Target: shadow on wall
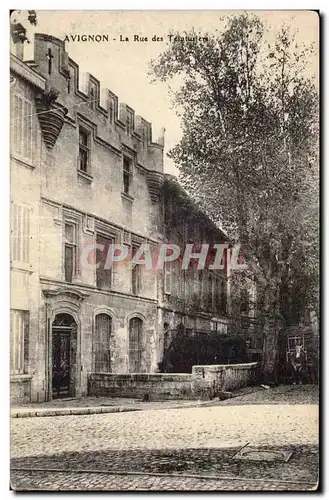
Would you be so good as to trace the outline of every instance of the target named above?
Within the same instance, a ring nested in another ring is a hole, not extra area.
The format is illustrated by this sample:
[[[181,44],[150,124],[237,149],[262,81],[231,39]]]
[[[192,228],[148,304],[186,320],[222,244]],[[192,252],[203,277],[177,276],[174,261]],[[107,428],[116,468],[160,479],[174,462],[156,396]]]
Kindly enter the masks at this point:
[[[193,336],[183,331],[177,330],[171,334],[172,341],[165,351],[162,362],[158,364],[160,373],[192,373],[192,367],[196,365],[229,364],[244,363],[248,362],[248,357],[244,339],[238,336],[233,336],[221,335],[216,332],[196,332]]]

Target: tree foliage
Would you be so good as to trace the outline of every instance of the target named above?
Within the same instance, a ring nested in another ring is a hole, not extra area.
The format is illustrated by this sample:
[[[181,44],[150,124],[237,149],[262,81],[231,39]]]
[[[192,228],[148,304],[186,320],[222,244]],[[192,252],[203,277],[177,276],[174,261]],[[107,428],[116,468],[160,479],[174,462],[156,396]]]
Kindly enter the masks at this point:
[[[317,125],[318,101],[316,81],[306,75],[305,69],[313,47],[298,46],[288,28],[283,26],[272,44],[265,43],[265,29],[257,15],[243,14],[228,18],[224,29],[215,33],[202,33],[194,29],[188,35],[193,41],[177,41],[173,38],[167,49],[152,64],[152,70],[157,80],[166,81],[179,77],[180,86],[174,97],[174,104],[181,119],[182,139],[169,154],[180,170],[182,183],[214,221],[226,231],[232,240],[240,242],[251,273],[256,281],[264,323],[266,339],[265,364],[269,373],[273,373],[276,357],[277,335],[277,322],[290,317],[295,306],[299,320],[310,305],[314,310],[317,300],[318,264],[318,162]]]

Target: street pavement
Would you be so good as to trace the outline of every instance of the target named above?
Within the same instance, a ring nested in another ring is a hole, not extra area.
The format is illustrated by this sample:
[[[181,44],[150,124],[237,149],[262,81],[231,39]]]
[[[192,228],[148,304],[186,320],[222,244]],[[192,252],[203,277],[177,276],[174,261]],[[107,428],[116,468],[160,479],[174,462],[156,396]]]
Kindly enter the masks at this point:
[[[75,490],[195,490],[287,490],[314,489],[317,483],[318,471],[318,410],[315,387],[299,387],[277,388],[246,395],[219,403],[215,406],[194,408],[154,409],[139,412],[49,417],[16,418],[11,420],[11,485],[14,490],[36,489]],[[283,450],[293,452],[289,462],[275,462],[239,460],[233,458],[237,451],[245,445],[274,451]],[[269,398],[273,404],[268,404]]]
[[[37,490],[48,491],[75,491],[127,491],[131,490],[138,491],[256,491],[296,491],[315,490],[317,485],[296,482],[295,484],[285,483],[280,483],[274,480],[265,479],[261,481],[246,479],[241,480],[232,478],[228,479],[179,476],[159,476],[143,474],[139,475],[124,475],[100,473],[74,473],[68,474],[60,472],[53,473],[37,472],[30,473],[25,471],[18,475],[13,472],[12,479],[15,484],[16,491]]]
[[[11,418],[23,418],[37,416],[41,417],[48,416],[63,416],[73,414],[79,415],[95,413],[112,413],[147,410],[198,407],[223,405],[268,404],[317,404],[318,400],[318,387],[310,385],[304,385],[302,386],[279,386],[269,390],[264,386],[259,386],[242,388],[232,393],[225,393],[228,399],[224,400],[220,400],[219,398],[198,400],[185,400],[145,401],[138,399],[127,398],[93,397],[68,398],[39,403],[27,403],[19,405],[12,405],[11,410]]]

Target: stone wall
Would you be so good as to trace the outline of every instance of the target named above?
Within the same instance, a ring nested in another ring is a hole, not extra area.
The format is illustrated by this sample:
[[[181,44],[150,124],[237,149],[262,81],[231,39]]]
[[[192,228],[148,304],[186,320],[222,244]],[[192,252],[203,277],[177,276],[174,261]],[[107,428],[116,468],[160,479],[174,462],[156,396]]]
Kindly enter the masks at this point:
[[[31,391],[31,377],[26,375],[17,375],[11,377],[10,384],[10,399],[12,404],[25,403],[30,401]]]
[[[144,398],[145,394],[152,400],[183,399],[192,399],[191,384],[192,374],[162,374],[158,373],[140,374],[122,374],[94,373],[89,376],[89,395],[94,396],[126,397],[133,398]]]
[[[234,390],[254,384],[257,380],[259,364],[255,362],[253,363],[222,365],[205,365],[193,366],[192,371],[192,392],[196,398],[204,396],[215,397],[221,392]]]
[[[191,374],[181,374],[177,373],[169,374],[152,373],[142,374],[93,373],[89,375],[88,394],[92,396],[126,397],[137,398],[144,398],[146,394],[150,400],[185,399],[206,399],[218,396],[220,392],[233,390],[254,384],[257,380],[258,368],[258,363],[246,363],[248,364],[224,365],[193,366]]]

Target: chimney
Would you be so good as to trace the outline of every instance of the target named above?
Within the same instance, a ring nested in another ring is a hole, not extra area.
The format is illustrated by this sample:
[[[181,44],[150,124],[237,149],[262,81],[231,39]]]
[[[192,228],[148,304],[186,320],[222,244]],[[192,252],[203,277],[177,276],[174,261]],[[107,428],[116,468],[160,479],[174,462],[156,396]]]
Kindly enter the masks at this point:
[[[27,39],[26,34],[26,29],[19,23],[12,23],[11,26],[11,34],[13,42],[15,45],[15,56],[21,60],[23,60],[24,54],[24,43]]]

